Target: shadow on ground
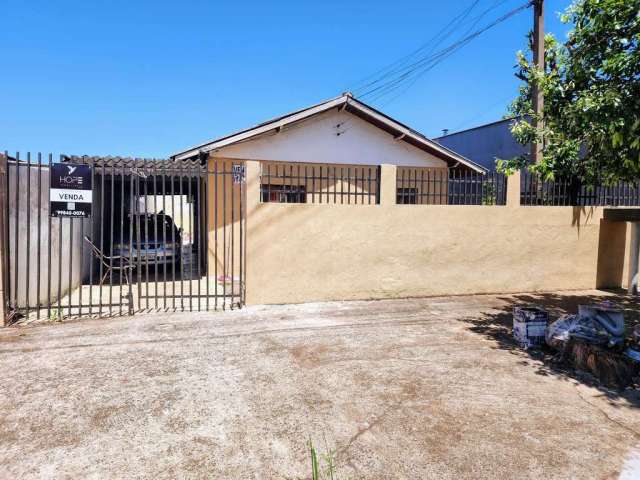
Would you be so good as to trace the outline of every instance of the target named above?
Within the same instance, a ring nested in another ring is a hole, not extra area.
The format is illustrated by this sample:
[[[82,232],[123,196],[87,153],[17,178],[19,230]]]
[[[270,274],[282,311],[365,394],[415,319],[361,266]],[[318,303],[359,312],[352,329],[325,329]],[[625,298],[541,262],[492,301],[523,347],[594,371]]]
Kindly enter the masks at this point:
[[[559,316],[577,312],[579,305],[598,303],[606,299],[623,307],[628,336],[632,332],[634,327],[640,324],[640,302],[638,298],[627,295],[622,290],[617,291],[603,291],[602,294],[583,295],[570,293],[564,294],[555,293],[521,294],[498,297],[504,304],[472,316],[460,319],[464,322],[470,324],[469,330],[482,335],[496,343],[495,348],[506,350],[513,354],[522,357],[521,363],[537,369],[537,374],[544,376],[552,375],[567,381],[575,381],[599,389],[603,396],[612,401],[625,399],[633,408],[640,408],[640,383],[637,377],[632,385],[624,389],[610,388],[602,384],[590,374],[573,368],[568,362],[560,360],[560,356],[548,346],[538,350],[524,350],[515,343],[512,333],[512,310],[514,305],[537,305],[548,309],[550,322],[555,321]],[[530,362],[535,359],[540,362]]]

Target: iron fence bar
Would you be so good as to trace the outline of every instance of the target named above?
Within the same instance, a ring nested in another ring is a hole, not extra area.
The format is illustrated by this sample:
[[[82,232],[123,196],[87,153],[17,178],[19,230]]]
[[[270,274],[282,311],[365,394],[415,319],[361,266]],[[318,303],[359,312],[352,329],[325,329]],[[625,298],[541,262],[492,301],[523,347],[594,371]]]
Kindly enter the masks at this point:
[[[203,203],[204,207],[204,238],[203,243],[205,255],[204,272],[205,276],[206,308],[207,312],[210,306],[209,301],[209,285],[210,281],[209,268],[209,250],[208,246],[209,238],[209,204],[210,202],[209,197],[210,193],[209,184],[209,161],[207,157],[206,164],[203,189],[204,189],[203,195],[204,197]]]
[[[193,310],[192,300],[193,292],[193,247],[193,239],[192,212],[193,208],[192,207],[193,204],[191,200],[191,185],[192,179],[191,175],[187,174],[187,199],[188,221],[190,236],[190,242],[189,246],[190,252],[189,281],[189,311]]]
[[[93,253],[90,248],[89,267],[89,315],[91,316],[93,313]],[[92,200],[91,205],[91,215],[90,226],[91,238],[94,239],[94,228],[95,216],[94,209],[94,203]],[[92,189],[95,190],[95,168],[91,165],[91,181]],[[83,233],[82,243],[85,242]]]
[[[180,209],[180,223],[182,231],[180,248],[181,250],[180,273],[180,295],[181,311],[184,311],[184,283],[183,285],[184,277],[184,256],[182,253],[184,242],[184,219],[183,212],[183,176],[181,171],[179,178],[179,199]]]
[[[19,163],[20,157],[19,152],[16,152],[15,171],[16,171],[15,180],[15,213],[14,236],[15,255],[14,270],[14,305],[17,310],[18,308],[18,296],[17,296],[19,288],[19,259],[20,261],[19,252],[19,214],[20,210],[19,203],[19,191],[20,173]]]
[[[115,167],[111,167],[110,172],[111,181],[110,194],[110,243],[109,248],[110,256],[113,256],[114,230],[114,218],[115,184]],[[109,264],[109,303],[113,305],[113,260],[110,259]],[[109,314],[110,316],[114,313],[111,305],[109,307]]]
[[[69,217],[69,255],[68,283],[68,317],[72,316],[71,302],[73,293],[73,237],[74,225],[73,218]]]
[[[174,253],[174,261],[171,269],[172,271],[171,277],[172,281],[172,307],[175,312],[176,310],[175,292],[176,288],[176,274],[177,262],[182,262],[181,242],[176,248],[175,228],[176,212],[176,201],[174,176],[170,176],[171,185],[170,189],[172,217],[172,221],[174,224],[171,229],[171,237],[172,247],[176,253]]]
[[[218,169],[218,160],[214,159],[214,189],[213,193],[214,195],[214,255],[215,259],[214,264],[214,280],[215,292],[214,307],[216,311],[218,308],[218,258],[219,260],[218,251],[218,190],[219,186]],[[270,187],[267,200],[268,202],[270,198]],[[270,180],[268,180],[268,188],[270,184]],[[268,169],[268,175],[271,173]]]
[[[58,300],[57,319],[61,319],[61,294],[62,272],[62,239],[63,219],[62,217],[58,217],[58,254],[58,294],[57,298]],[[62,160],[62,157],[59,159]]]
[[[194,175],[193,182],[195,188],[193,206],[193,221],[194,231],[197,227],[197,234],[194,235],[194,243],[196,240],[198,244],[196,250],[196,260],[197,262],[195,266],[197,279],[197,295],[198,293],[197,311],[201,311],[201,305],[199,296],[201,292],[200,288],[201,284],[200,277],[201,279],[201,246],[202,246],[200,237],[202,229],[201,218],[200,187],[199,185],[200,177]]]
[[[230,257],[231,279],[231,302],[230,309],[233,310],[235,295],[235,264],[234,260],[235,254],[235,189],[233,181],[233,177],[231,177],[232,182],[231,185],[231,230],[230,237],[231,235],[231,247]],[[285,167],[283,165],[283,173]]]
[[[166,233],[167,224],[166,215],[166,192],[165,173],[162,176],[162,207],[163,211],[162,220],[162,238],[164,255],[163,264],[163,298],[164,308],[166,312],[168,310],[167,303],[167,263],[168,253]]]
[[[27,162],[26,166],[27,170],[26,187],[26,244],[26,248],[25,252],[26,262],[25,289],[25,317],[28,318],[30,310],[30,268],[30,247],[31,225],[30,217],[31,205],[31,185],[30,181],[31,177],[31,153],[27,151]]]
[[[202,177],[200,172],[197,177],[196,189],[197,191],[197,212],[198,236],[197,234],[198,242],[198,255],[197,274],[198,278],[197,282],[198,298],[198,311],[202,311],[202,308],[200,300],[200,296],[202,292],[201,285],[201,280],[203,272],[203,265],[204,255],[207,252],[203,249],[204,245],[203,230],[204,232],[203,221],[204,216],[203,207],[202,190],[201,185]]]
[[[245,181],[244,177],[240,179],[240,190],[239,194],[240,210],[240,219],[237,224],[240,228],[240,256],[239,260],[240,264],[240,270],[238,290],[239,294],[238,297],[238,307],[241,307],[244,303],[245,274],[244,270],[245,266],[244,264],[245,260],[244,256],[245,254],[244,222],[245,218],[245,188],[244,190]]]
[[[153,166],[153,164],[146,169],[146,175],[144,179],[144,219],[140,219],[144,221],[145,234],[139,245],[139,249],[144,249],[145,253],[144,257],[145,263],[144,289],[146,297],[145,300],[145,308],[148,312],[150,310],[149,293],[150,286],[149,285],[149,254],[148,250],[151,244],[149,240],[149,206],[148,208],[149,200],[149,190],[150,188],[149,184],[151,180],[151,173]],[[145,162],[146,167],[147,162]]]
[[[105,191],[106,173],[105,164],[103,162],[101,172],[101,185],[100,220],[101,224],[99,225],[100,243],[100,248],[101,252],[104,252],[104,234],[105,236],[104,227]],[[99,287],[98,285],[99,293],[99,316],[102,316],[103,298],[103,262],[99,260]]]
[[[140,212],[140,208],[142,196],[141,179],[146,183],[146,162],[143,161],[141,172],[141,174],[136,175],[135,184],[134,210],[135,214],[135,226],[132,221],[132,228],[135,229],[136,241],[136,257],[137,270],[136,274],[137,280],[137,308],[141,311],[143,310],[142,303],[142,288],[143,284],[142,269],[142,255],[141,251],[142,247],[142,238],[141,231],[142,227],[141,222],[142,213]],[[133,252],[133,238],[130,243],[130,251]],[[146,203],[145,205],[144,212],[146,216]]]
[[[119,278],[119,314],[121,317],[124,313],[123,302],[124,293],[123,274],[125,252],[124,243],[124,224],[125,206],[124,208],[125,200],[125,167],[124,162],[121,168],[120,183],[121,183],[120,187],[120,239],[119,243],[120,247],[119,259],[120,263]],[[131,251],[129,251],[129,256],[131,255]]]
[[[153,229],[154,233],[153,236],[155,248],[155,253],[153,257],[154,279],[154,304],[156,312],[159,308],[158,303],[159,298],[158,291],[158,242],[159,237],[158,234],[158,223],[157,198],[158,194],[157,189],[157,171],[155,167],[155,162],[154,160],[153,169]],[[147,237],[147,241],[151,244],[151,243]],[[152,251],[151,247],[148,251]]]
[[[137,205],[137,199],[135,193],[134,175],[137,179],[138,175],[134,171],[133,167],[130,167],[129,172],[129,230],[128,263],[132,268],[129,269],[128,285],[127,286],[128,290],[127,294],[128,310],[129,315],[133,315],[134,311],[133,291],[132,293],[134,277],[133,277],[136,266],[134,258],[138,256],[134,257],[133,246],[134,216],[136,215]],[[139,278],[139,269],[136,273]]]
[[[52,304],[51,295],[52,261],[52,226],[50,202],[47,202],[48,208],[48,221],[47,219],[48,226],[47,245],[48,243],[47,254],[47,316],[49,320],[51,317],[51,308]],[[48,157],[49,185],[51,181],[52,169],[52,163],[53,157],[51,153],[49,153]],[[46,190],[49,191],[50,187]]]
[[[223,279],[222,285],[223,289],[223,298],[222,309],[226,311],[226,299],[227,267],[226,228],[226,175],[227,162],[225,161],[222,166],[222,188],[223,192],[222,199],[222,217],[223,233],[222,231],[223,239],[223,256],[222,267],[223,273],[222,277]],[[276,179],[278,174],[278,167],[276,164]]]
[[[84,277],[83,278],[84,255],[84,236],[85,234],[84,229],[84,225],[85,221],[83,217],[80,220],[80,226],[81,230],[80,239],[79,269],[79,301],[80,306],[78,315],[81,316],[83,311],[82,306],[82,297]],[[89,310],[89,314],[91,313]]]

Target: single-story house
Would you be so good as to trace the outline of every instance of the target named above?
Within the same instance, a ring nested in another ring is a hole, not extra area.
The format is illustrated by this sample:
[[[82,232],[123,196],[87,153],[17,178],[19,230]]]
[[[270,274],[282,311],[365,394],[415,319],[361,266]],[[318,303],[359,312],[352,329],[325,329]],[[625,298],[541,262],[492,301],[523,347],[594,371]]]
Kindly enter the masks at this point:
[[[420,133],[355,98],[349,92],[338,97],[267,121],[258,125],[196,146],[179,152],[172,156],[173,160],[186,160],[206,154],[210,159],[233,160],[255,160],[263,162],[277,162],[281,165],[295,163],[345,165],[355,166],[388,164],[410,167],[427,167],[437,169],[449,169],[453,168],[481,173],[486,172],[485,168],[450,149],[429,139]]]

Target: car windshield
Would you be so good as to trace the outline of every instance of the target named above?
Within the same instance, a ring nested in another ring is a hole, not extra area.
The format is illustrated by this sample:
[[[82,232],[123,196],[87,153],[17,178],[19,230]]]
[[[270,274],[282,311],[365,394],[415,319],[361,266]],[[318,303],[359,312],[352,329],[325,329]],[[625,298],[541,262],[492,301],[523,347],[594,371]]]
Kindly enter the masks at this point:
[[[179,241],[180,234],[171,217],[168,215],[160,213],[161,214],[150,214],[134,215],[133,220],[134,227],[132,241],[137,241],[138,234],[137,230],[138,224],[140,228],[140,242],[164,241],[168,242],[175,241]],[[130,225],[126,225],[124,229],[124,237],[129,238]]]

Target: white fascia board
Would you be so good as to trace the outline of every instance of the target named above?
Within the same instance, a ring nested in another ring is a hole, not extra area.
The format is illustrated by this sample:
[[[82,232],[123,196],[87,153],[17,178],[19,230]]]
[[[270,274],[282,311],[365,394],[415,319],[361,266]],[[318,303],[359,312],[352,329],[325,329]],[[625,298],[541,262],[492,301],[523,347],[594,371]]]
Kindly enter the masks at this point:
[[[221,148],[268,132],[272,130],[280,128],[292,123],[302,120],[340,105],[346,103],[347,97],[339,97],[335,99],[305,110],[287,117],[228,137],[221,140],[190,149],[175,156],[175,160],[182,160],[198,154],[200,152],[207,152]]]
[[[408,128],[371,109],[359,102],[348,101],[349,105],[376,119],[376,120],[389,126],[401,132],[401,138],[397,139],[406,141],[407,137],[411,138],[416,141],[435,150],[454,161],[459,162],[480,173],[486,173],[486,169],[477,165],[464,157],[440,145],[436,142],[431,141]]]

